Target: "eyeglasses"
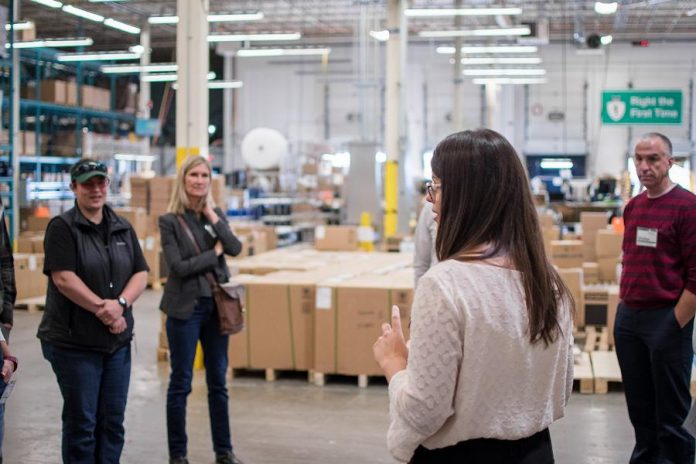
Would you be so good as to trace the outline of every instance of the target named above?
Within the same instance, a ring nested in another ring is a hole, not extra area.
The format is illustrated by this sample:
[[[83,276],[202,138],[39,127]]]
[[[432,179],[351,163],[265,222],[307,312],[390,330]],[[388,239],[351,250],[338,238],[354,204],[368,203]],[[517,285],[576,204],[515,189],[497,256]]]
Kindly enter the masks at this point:
[[[440,188],[441,190],[441,184],[437,183],[429,182],[427,183],[426,184],[426,191],[429,198],[433,199],[435,198],[435,194]]]

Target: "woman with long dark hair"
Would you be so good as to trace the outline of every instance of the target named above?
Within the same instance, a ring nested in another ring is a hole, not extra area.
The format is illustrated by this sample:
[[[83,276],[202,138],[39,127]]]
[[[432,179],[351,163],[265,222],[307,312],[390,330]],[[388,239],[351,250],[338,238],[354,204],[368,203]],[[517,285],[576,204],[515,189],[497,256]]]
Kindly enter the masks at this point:
[[[410,349],[404,342],[398,311],[393,312],[392,324],[383,324],[383,334],[374,345],[375,356],[389,381],[391,423],[388,434],[388,448],[397,459],[414,463],[509,463],[542,464],[554,462],[548,426],[562,416],[572,388],[572,325],[573,299],[546,256],[526,173],[515,150],[503,136],[489,129],[453,133],[437,145],[432,160],[433,181],[427,188],[438,225],[436,249],[439,262],[420,279],[413,304]]]

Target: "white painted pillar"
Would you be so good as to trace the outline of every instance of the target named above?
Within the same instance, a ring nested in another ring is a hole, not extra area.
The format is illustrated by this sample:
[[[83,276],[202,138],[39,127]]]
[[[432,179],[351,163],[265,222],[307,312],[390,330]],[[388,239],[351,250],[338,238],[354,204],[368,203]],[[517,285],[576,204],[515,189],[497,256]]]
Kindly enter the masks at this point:
[[[11,84],[12,91],[11,96],[12,100],[13,110],[11,115],[13,132],[12,136],[13,144],[13,153],[12,162],[13,172],[12,176],[13,180],[12,185],[12,223],[10,226],[13,236],[13,240],[17,240],[20,230],[20,209],[19,205],[20,173],[20,159],[22,143],[20,139],[20,75],[21,71],[20,60],[20,49],[14,49],[12,57],[13,77]],[[19,22],[20,14],[20,0],[11,0],[13,3],[13,16],[7,20],[15,24]],[[19,41],[19,34],[13,28],[14,41]]]
[[[462,73],[462,57],[461,48],[463,44],[462,38],[459,37],[454,40],[455,53],[454,54],[453,79],[453,102],[451,119],[452,127],[452,132],[458,132],[463,130],[462,123],[463,78]],[[455,29],[460,29],[462,17],[458,15],[454,18]],[[462,0],[456,0],[455,8],[462,8]]]
[[[234,158],[234,140],[233,136],[234,132],[233,107],[234,89],[223,89],[223,153],[223,173],[230,173],[236,169],[241,169],[242,165],[238,166]],[[230,81],[234,80],[233,59],[233,55],[226,52],[223,56],[223,62],[224,66],[223,75],[225,81]]]
[[[144,119],[149,119],[151,112],[151,83],[143,80],[143,77],[149,73],[143,71],[140,74],[140,88],[137,112],[138,117]],[[144,67],[149,65],[151,62],[151,51],[150,28],[150,24],[145,22],[141,29],[140,40],[140,44],[143,48],[143,52],[140,59],[140,65]]]
[[[400,144],[400,126],[401,110],[400,106],[401,88],[401,44],[400,35],[408,32],[400,30],[401,22],[401,0],[388,0],[387,9],[387,29],[391,32],[386,47],[387,60],[386,73],[385,144],[387,159],[385,166],[384,196],[385,200],[384,237],[390,237],[396,234],[398,226],[399,169],[399,162],[401,149]]]
[[[177,168],[188,155],[200,155],[208,157],[209,92],[207,87],[209,66],[208,24],[207,19],[209,4],[208,0],[177,0],[177,13],[180,19],[177,25],[177,39],[178,89],[176,97],[176,124]]]

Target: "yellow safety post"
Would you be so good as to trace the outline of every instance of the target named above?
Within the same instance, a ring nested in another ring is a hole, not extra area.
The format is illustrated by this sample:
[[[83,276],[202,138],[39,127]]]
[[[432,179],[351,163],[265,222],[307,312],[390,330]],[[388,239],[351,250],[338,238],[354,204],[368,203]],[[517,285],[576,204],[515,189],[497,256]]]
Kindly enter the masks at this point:
[[[385,164],[385,174],[384,191],[385,203],[384,226],[384,237],[387,238],[396,235],[398,227],[398,160],[388,160]]]
[[[199,370],[203,370],[204,368],[204,359],[202,347],[200,342],[197,343],[195,358],[194,359],[194,369]]]
[[[358,240],[359,248],[363,251],[369,252],[374,251],[374,231],[372,227],[371,220],[371,216],[369,212],[361,212],[360,226],[358,230]]]

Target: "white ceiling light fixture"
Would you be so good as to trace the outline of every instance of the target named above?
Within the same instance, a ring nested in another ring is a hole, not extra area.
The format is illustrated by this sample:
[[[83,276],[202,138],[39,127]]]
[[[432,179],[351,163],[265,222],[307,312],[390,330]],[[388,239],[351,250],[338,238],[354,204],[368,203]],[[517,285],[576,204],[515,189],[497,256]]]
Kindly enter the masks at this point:
[[[686,11],[686,16],[690,16],[689,17],[696,15],[696,8],[695,8],[693,9],[692,9],[687,12]]]
[[[616,13],[618,9],[618,2],[606,2],[596,1],[594,5],[594,9],[597,14],[608,15]]]
[[[120,21],[111,18],[107,18],[109,19],[104,20],[104,25],[125,32],[132,34],[140,34],[141,30],[140,28],[136,27]]]
[[[461,52],[465,54],[487,54],[510,53],[537,53],[539,47],[535,46],[511,46],[465,46],[461,47]],[[456,50],[454,46],[438,46],[435,51],[440,54],[454,54]]]
[[[264,14],[258,10],[257,12],[233,13],[225,14],[227,13],[209,14],[207,18],[208,22],[233,22],[254,21],[264,19]],[[178,24],[180,18],[176,15],[168,15],[164,16],[152,16],[148,18],[148,23],[152,24],[167,25],[171,25]]]
[[[114,155],[114,159],[121,161],[132,161],[151,162],[155,160],[157,156],[153,155],[129,154],[118,153]]]
[[[30,0],[36,3],[52,8],[60,8],[63,6],[62,2],[55,0]]]
[[[142,77],[142,81],[147,82],[177,82],[177,74],[173,73],[174,74],[157,74],[147,75]],[[215,72],[210,71],[207,75],[207,80],[213,80],[216,76]]]
[[[472,80],[473,84],[478,85],[496,84],[503,85],[525,85],[544,84],[548,81],[544,78],[477,78]]]
[[[299,40],[301,37],[301,33],[297,32],[291,33],[269,33],[247,34],[216,34],[208,36],[208,42],[212,43],[229,42],[254,41],[286,41]]]
[[[236,56],[241,57],[268,57],[291,56],[304,56],[325,55],[330,53],[332,49],[325,47],[318,47],[316,48],[259,48],[241,49],[236,52]]]
[[[93,40],[90,38],[58,38],[54,39],[42,39],[26,41],[15,41],[12,47],[18,49],[38,48],[53,47],[70,47],[89,46],[93,44]],[[10,44],[6,44],[6,48],[10,48]]]
[[[483,68],[481,69],[466,69],[461,72],[466,76],[542,76],[546,74],[546,69],[522,68]]]
[[[235,89],[243,87],[243,81],[214,81],[208,83],[208,89]]]
[[[66,13],[86,19],[96,22],[104,22],[104,17],[100,15],[75,7],[71,5],[65,5],[62,7],[62,11],[66,12]]]
[[[35,25],[32,21],[24,21],[20,22],[14,23],[14,31],[28,30],[32,29],[36,26]],[[6,31],[10,31],[10,30],[12,26],[11,24],[7,24],[6,23],[5,28]]]
[[[501,58],[493,57],[476,57],[474,58],[462,58],[460,63],[467,65],[487,65],[504,64],[527,65],[541,64],[542,60],[538,57],[499,57]]]
[[[178,65],[174,63],[154,63],[156,64],[142,65],[133,65],[129,64],[123,65],[102,65],[100,71],[106,74],[132,74],[144,72],[178,72]]]
[[[571,169],[575,166],[571,159],[563,158],[556,159],[550,158],[544,158],[541,160],[540,167],[543,169]]]
[[[528,35],[532,32],[528,26],[518,26],[520,27],[500,28],[472,29],[473,30],[448,30],[426,31],[419,32],[419,37],[432,38],[472,37],[515,36],[523,36]]]
[[[519,15],[523,12],[521,8],[511,7],[502,7],[498,8],[468,8],[446,9],[422,9],[414,8],[405,10],[405,16],[410,17],[439,17],[462,16],[485,16],[508,15]]]
[[[61,62],[97,61],[118,60],[138,60],[142,54],[124,51],[115,51],[113,52],[101,52],[79,53],[65,53],[57,55],[57,60]]]
[[[600,38],[602,45],[608,45],[612,43],[613,42],[613,38],[612,35],[605,35]]]
[[[389,30],[381,30],[379,31],[370,31],[369,34],[371,37],[379,41],[385,42],[389,40],[390,34]]]

